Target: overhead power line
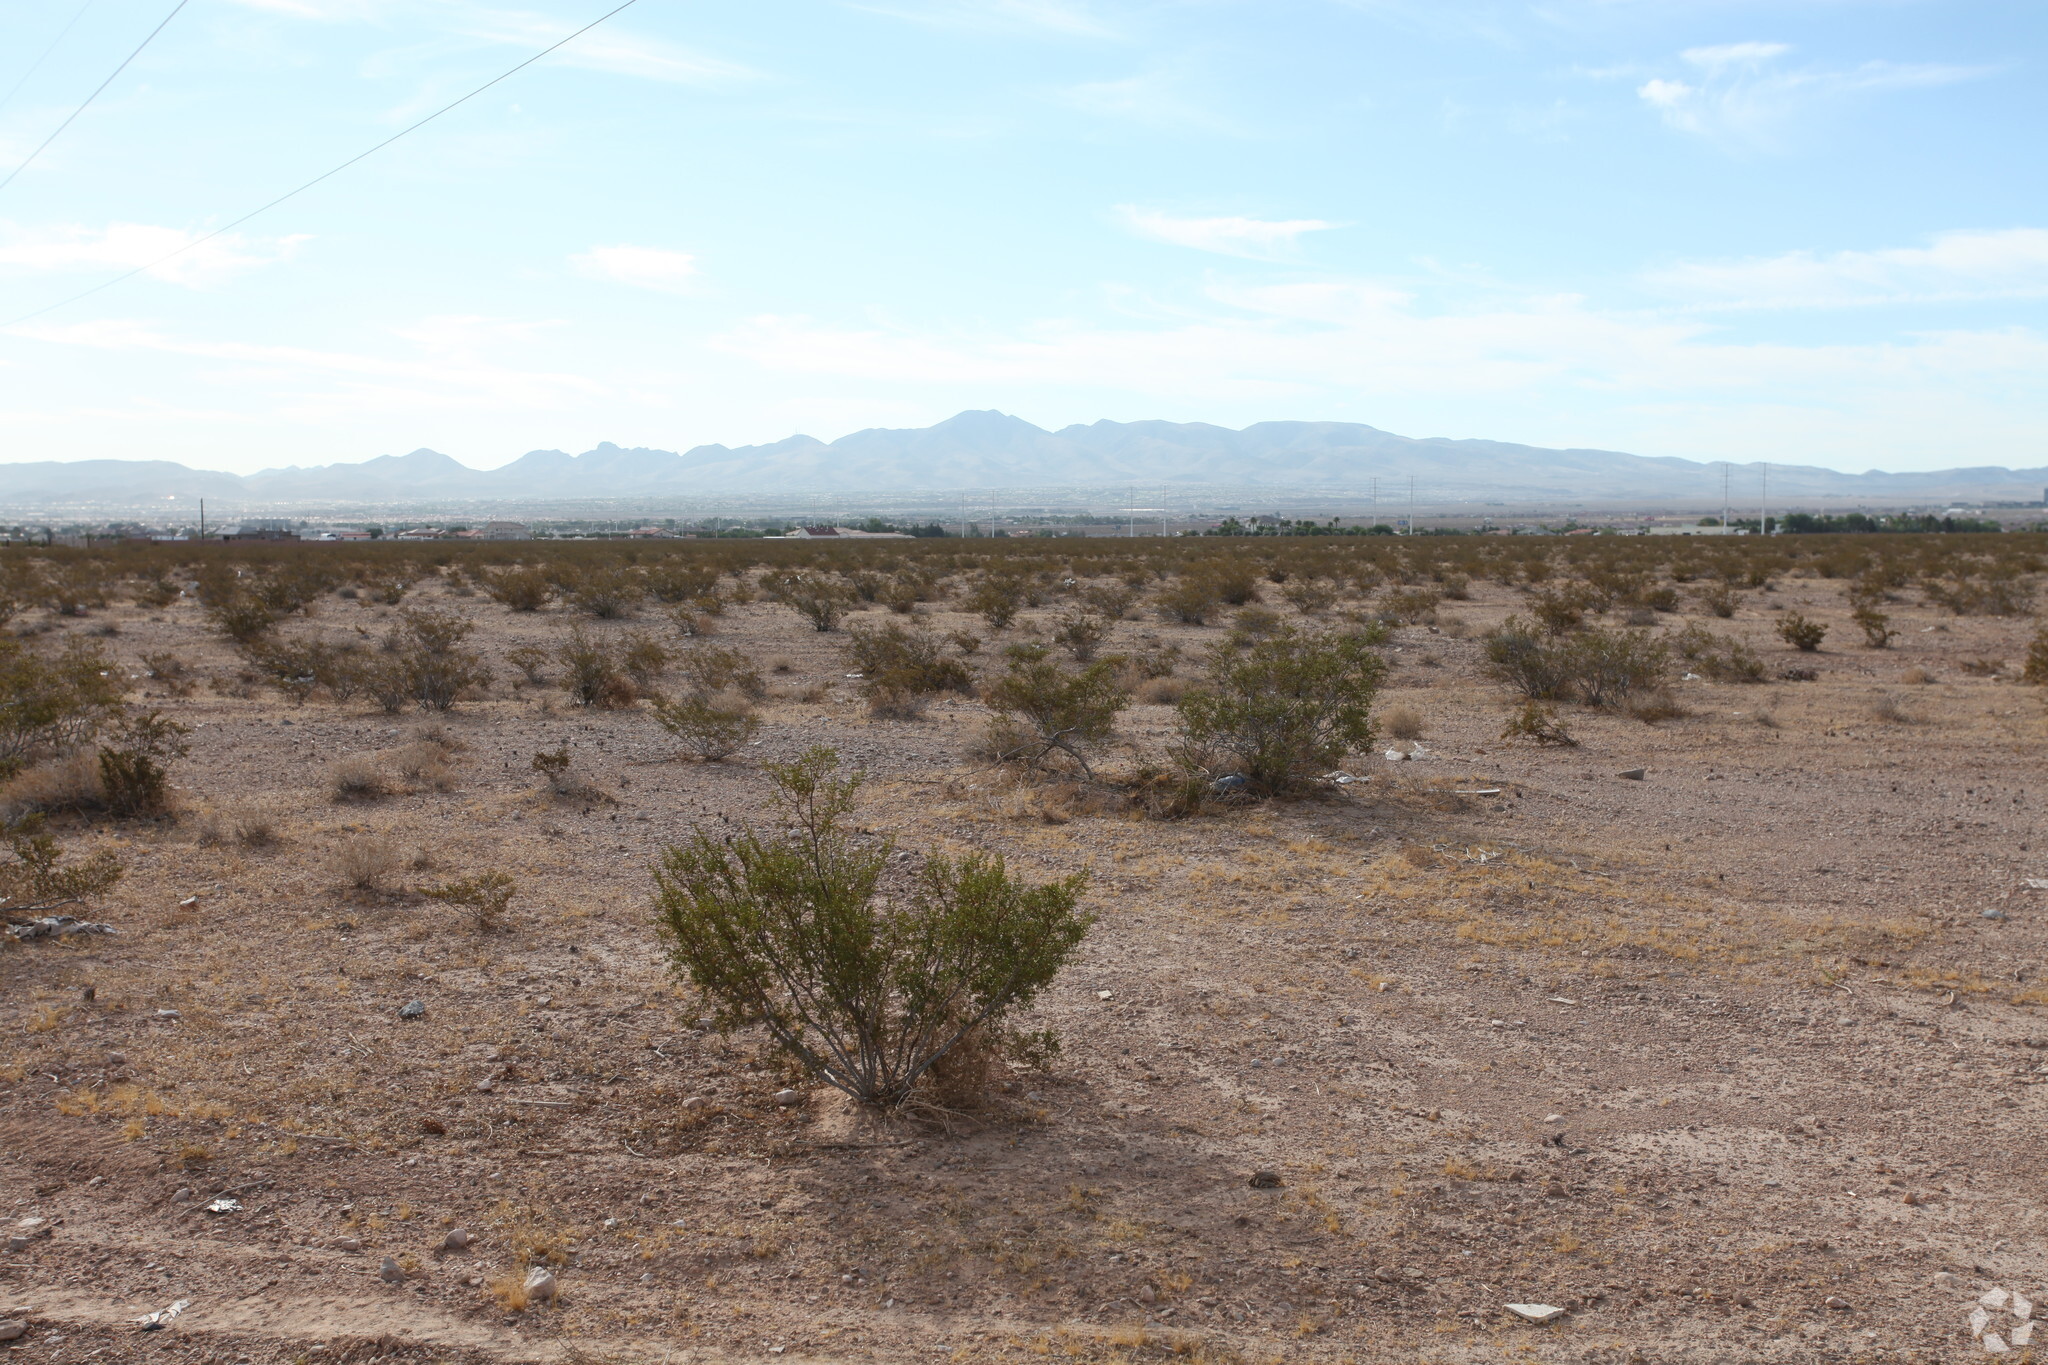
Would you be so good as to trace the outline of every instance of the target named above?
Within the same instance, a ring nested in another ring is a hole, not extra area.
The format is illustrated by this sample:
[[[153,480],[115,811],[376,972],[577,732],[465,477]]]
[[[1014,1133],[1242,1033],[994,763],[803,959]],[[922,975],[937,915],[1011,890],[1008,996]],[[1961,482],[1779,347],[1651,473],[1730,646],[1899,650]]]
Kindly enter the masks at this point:
[[[84,0],[52,41],[5,94],[0,96],[0,109],[4,109],[61,44],[83,16],[92,6],[94,0]]]
[[[0,183],[1,191],[44,151],[129,65],[190,1],[178,0],[169,13],[90,95]]]
[[[497,76],[373,146],[228,223],[153,260],[40,309],[0,322],[0,327],[13,327],[84,299],[155,268],[246,223],[380,151],[580,37],[634,4],[637,0],[628,0]]]

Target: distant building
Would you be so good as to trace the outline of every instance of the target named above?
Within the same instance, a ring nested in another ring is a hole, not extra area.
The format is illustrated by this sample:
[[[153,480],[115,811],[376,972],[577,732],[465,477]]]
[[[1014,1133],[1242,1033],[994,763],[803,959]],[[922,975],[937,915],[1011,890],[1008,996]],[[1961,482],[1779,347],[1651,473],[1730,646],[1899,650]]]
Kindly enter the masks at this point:
[[[234,531],[228,533],[224,538],[234,540],[296,540],[300,538],[291,521],[284,519],[255,519],[243,521]]]
[[[511,521],[492,520],[486,523],[482,532],[483,538],[493,540],[526,540],[532,538],[528,524]]]
[[[823,538],[846,539],[911,538],[907,533],[891,531],[884,532],[868,531],[854,528],[831,526],[807,526],[793,529],[785,533],[785,538]]]

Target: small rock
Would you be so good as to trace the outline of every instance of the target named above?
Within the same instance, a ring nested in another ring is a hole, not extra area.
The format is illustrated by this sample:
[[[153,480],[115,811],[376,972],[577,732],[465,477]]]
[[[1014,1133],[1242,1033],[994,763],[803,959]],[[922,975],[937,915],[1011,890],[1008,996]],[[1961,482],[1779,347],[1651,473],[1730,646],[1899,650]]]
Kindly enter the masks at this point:
[[[1156,1290],[1150,1284],[1141,1286],[1137,1291],[1135,1296],[1141,1303],[1149,1305],[1155,1302],[1157,1298]]]
[[[1249,1180],[1249,1187],[1256,1189],[1271,1189],[1283,1187],[1284,1181],[1278,1172],[1268,1169],[1263,1169],[1254,1173]]]
[[[429,1116],[421,1119],[420,1127],[422,1132],[428,1135],[437,1136],[445,1135],[447,1130],[445,1124],[436,1118]]]
[[[1510,1303],[1503,1305],[1506,1311],[1523,1320],[1537,1324],[1545,1324],[1556,1320],[1564,1316],[1567,1310],[1562,1307],[1538,1303]]]
[[[20,1320],[0,1321],[0,1341],[12,1341],[17,1340],[25,1336],[28,1330],[27,1322]]]
[[[805,1103],[806,1098],[803,1092],[793,1089],[785,1089],[775,1092],[774,1101],[778,1106],[787,1108],[800,1106]]]
[[[422,1001],[415,999],[402,1006],[398,1012],[400,1019],[415,1019],[423,1017],[426,1011],[426,1007]]]
[[[1994,907],[1985,909],[1979,913],[1982,918],[1995,921],[2005,921],[2009,916],[2002,910]]]
[[[1932,1277],[1932,1282],[1943,1287],[1952,1287],[1958,1282],[1956,1277],[1953,1273],[1945,1271],[1938,1271]]]
[[[334,1249],[346,1253],[359,1253],[362,1249],[362,1243],[358,1238],[343,1236],[335,1239],[332,1244]]]
[[[1545,1123],[1556,1123],[1564,1121],[1562,1115],[1553,1113],[1546,1116],[1544,1120]]]
[[[471,1239],[465,1228],[458,1227],[450,1230],[444,1237],[441,1248],[446,1251],[460,1251],[466,1249],[470,1244]]]
[[[482,1093],[489,1094],[495,1089],[495,1085],[492,1079],[486,1078],[478,1081],[475,1087],[477,1092]]]
[[[389,1283],[399,1283],[405,1279],[405,1273],[394,1259],[388,1256],[382,1259],[378,1275],[379,1279]]]
[[[1845,1311],[1851,1308],[1850,1302],[1835,1296],[1830,1296],[1825,1299],[1825,1306],[1832,1310]]]
[[[708,1101],[700,1096],[692,1096],[685,1099],[681,1107],[687,1111],[698,1111],[707,1107]]]
[[[1096,994],[1098,1000],[1107,1001],[1113,998],[1113,992],[1109,990],[1099,990]]]
[[[524,1290],[529,1302],[548,1302],[553,1300],[557,1293],[557,1283],[553,1274],[546,1267],[536,1266],[529,1273],[524,1283]]]
[[[1646,779],[1646,769],[1639,767],[1621,771],[1616,776],[1626,780],[1641,781]]]
[[[171,1197],[171,1203],[183,1203],[188,1202],[195,1197],[195,1191],[189,1187],[181,1187]]]
[[[9,1236],[6,1246],[6,1251],[11,1254],[27,1250],[32,1244],[33,1239],[29,1236],[19,1235]]]
[[[125,1053],[118,1051],[112,1051],[107,1054],[106,1065],[110,1067],[121,1067],[127,1065],[128,1059]]]

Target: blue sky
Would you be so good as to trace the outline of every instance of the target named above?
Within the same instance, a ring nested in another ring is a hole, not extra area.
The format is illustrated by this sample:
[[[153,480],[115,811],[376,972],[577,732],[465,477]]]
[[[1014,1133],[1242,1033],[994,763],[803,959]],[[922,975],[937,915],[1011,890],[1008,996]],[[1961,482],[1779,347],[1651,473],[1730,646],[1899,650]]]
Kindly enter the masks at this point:
[[[2048,464],[2048,5],[1967,0],[1550,0],[1546,3],[1372,0],[756,0],[744,5],[645,1],[412,136],[242,228],[94,297],[0,329],[0,460],[157,457],[240,471],[435,448],[485,468],[534,448],[750,442],[933,422],[963,408],[1001,408],[1048,427],[1099,419],[1354,419],[1393,431],[1856,469]],[[522,10],[460,0],[192,0],[133,65],[0,196],[0,319],[17,317],[163,254],[347,158],[604,12],[555,0]],[[0,0],[0,176],[27,155],[170,9],[168,0]]]

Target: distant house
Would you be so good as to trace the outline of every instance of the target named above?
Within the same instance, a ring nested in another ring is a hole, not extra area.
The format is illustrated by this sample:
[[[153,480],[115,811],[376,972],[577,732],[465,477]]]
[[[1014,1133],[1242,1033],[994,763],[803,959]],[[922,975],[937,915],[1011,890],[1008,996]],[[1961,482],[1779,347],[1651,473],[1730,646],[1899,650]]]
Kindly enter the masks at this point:
[[[836,538],[842,534],[841,529],[831,526],[807,526],[793,529],[785,533],[785,538]]]
[[[531,533],[527,524],[511,521],[492,520],[486,523],[482,530],[482,538],[493,540],[526,540],[531,538]]]
[[[401,531],[396,534],[395,539],[416,540],[425,540],[441,538],[442,532],[436,528],[424,527],[419,527]]]
[[[329,542],[350,541],[366,541],[373,538],[366,529],[332,529],[321,532],[308,538],[317,541]]]
[[[243,522],[234,530],[224,537],[232,540],[296,540],[300,538],[291,521],[282,519],[256,519]]]
[[[810,526],[797,528],[785,533],[785,538],[828,538],[841,539],[910,538],[906,532],[877,532],[848,527],[826,526]]]

